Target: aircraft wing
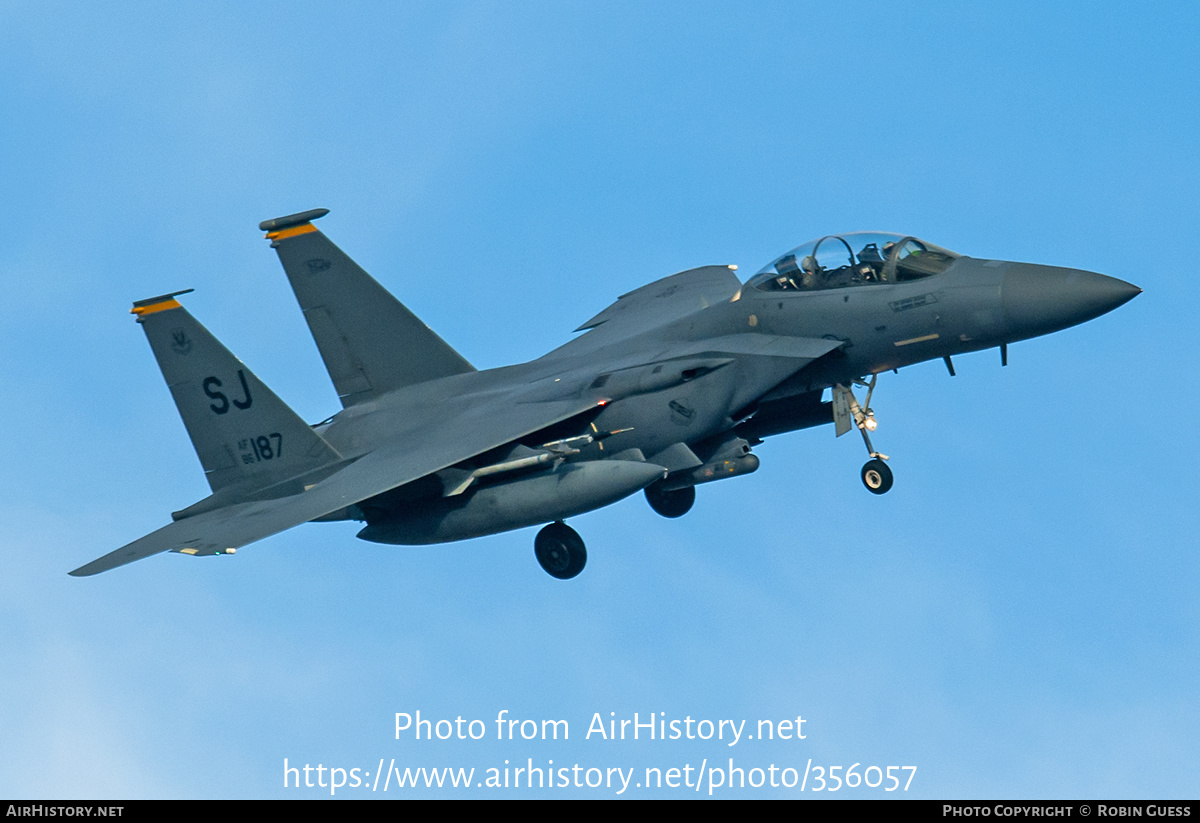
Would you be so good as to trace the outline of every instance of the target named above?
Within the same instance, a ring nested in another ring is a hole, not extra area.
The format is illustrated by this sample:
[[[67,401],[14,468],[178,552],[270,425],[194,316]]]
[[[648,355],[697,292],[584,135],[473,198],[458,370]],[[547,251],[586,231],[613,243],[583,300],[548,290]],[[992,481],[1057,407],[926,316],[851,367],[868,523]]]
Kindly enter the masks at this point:
[[[443,410],[427,424],[411,427],[389,444],[358,459],[298,495],[241,503],[178,520],[69,573],[74,576],[90,576],[165,551],[204,555],[236,549],[448,467],[493,448],[594,409],[606,402],[600,399],[578,399],[543,402],[516,402],[510,393],[493,396],[457,398],[458,411],[447,414]]]
[[[730,266],[706,266],[677,273],[620,296],[617,301],[580,326],[576,331],[588,330],[586,334],[571,341],[547,354],[546,358],[584,353],[679,319],[714,304],[729,301],[742,285]]]

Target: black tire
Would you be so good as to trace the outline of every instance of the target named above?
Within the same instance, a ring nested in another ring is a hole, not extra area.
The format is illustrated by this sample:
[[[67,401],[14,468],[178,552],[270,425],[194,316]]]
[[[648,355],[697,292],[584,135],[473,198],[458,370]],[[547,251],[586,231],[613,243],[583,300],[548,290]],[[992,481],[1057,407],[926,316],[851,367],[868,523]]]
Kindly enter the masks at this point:
[[[643,491],[651,508],[658,514],[667,518],[677,518],[682,516],[690,510],[695,502],[696,494],[694,486],[689,486],[678,490],[664,491],[655,484],[648,487]]]
[[[893,484],[893,475],[887,464],[879,459],[872,459],[863,466],[861,474],[862,481],[867,490],[877,495],[881,495],[889,491]]]
[[[537,534],[534,544],[535,555],[542,568],[553,577],[564,580],[574,578],[583,570],[587,559],[586,549],[582,538],[570,527],[559,521],[546,526]]]

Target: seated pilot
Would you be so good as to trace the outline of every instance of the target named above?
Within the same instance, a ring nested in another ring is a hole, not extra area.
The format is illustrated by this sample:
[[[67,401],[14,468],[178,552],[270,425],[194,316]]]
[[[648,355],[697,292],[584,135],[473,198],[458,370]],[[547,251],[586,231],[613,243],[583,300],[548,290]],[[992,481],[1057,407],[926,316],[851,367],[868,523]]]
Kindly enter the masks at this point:
[[[863,247],[858,256],[859,261],[863,263],[881,266],[884,262],[883,258],[880,254],[877,244],[873,242]]]
[[[816,287],[817,281],[817,274],[820,268],[812,256],[806,256],[801,263],[801,269],[802,273],[800,285],[801,288],[810,290]]]

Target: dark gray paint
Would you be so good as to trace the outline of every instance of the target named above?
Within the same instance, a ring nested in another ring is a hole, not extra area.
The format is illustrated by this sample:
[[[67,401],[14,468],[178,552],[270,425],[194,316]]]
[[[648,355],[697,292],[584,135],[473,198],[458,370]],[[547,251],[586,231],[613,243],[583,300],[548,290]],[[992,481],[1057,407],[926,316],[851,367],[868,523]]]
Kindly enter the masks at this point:
[[[346,519],[366,520],[361,538],[388,542],[423,543],[453,540],[554,521],[610,503],[653,484],[659,498],[704,482],[754,471],[759,462],[749,449],[771,435],[833,421],[823,390],[905,365],[1005,344],[1072,326],[1114,309],[1141,291],[1124,281],[1085,271],[960,257],[941,273],[920,279],[808,291],[764,291],[741,285],[730,267],[710,266],[671,275],[628,294],[581,326],[588,332],[533,362],[479,372],[311,225],[325,209],[264,221],[264,230],[291,233],[273,240],[345,409],[315,428],[308,427],[177,304],[140,318],[214,489],[214,495],[176,514],[177,521],[71,573],[88,576],[162,551],[222,554],[304,522]],[[204,380],[230,380],[241,368],[255,406],[217,414]],[[250,461],[238,444],[247,437],[277,435],[284,450],[267,461]],[[180,332],[194,348],[181,356]],[[168,296],[138,303],[157,306]]]

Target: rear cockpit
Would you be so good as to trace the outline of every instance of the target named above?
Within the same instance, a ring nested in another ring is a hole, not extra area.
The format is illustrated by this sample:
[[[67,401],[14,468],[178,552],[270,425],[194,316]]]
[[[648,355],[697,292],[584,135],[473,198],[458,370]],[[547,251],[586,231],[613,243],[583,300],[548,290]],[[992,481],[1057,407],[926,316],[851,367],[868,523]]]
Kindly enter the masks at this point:
[[[958,259],[958,254],[909,236],[875,232],[859,232],[827,236],[802,245],[781,256],[755,274],[746,285],[762,291],[809,291],[865,285],[911,281],[941,273]]]

